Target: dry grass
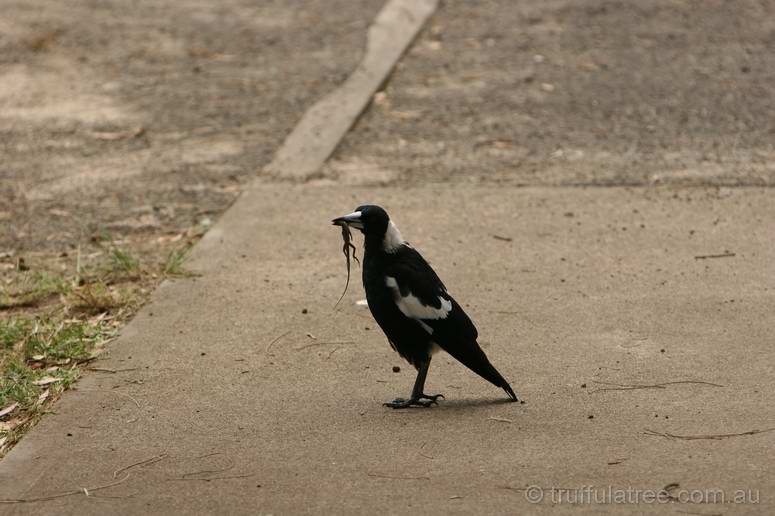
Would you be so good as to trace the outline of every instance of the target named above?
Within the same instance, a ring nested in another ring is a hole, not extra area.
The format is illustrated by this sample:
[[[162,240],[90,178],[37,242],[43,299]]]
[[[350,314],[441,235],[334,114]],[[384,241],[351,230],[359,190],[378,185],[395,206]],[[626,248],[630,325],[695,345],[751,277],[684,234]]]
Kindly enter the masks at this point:
[[[85,257],[78,251],[74,258],[46,257],[27,264],[20,260],[6,261],[0,273],[0,458],[8,451],[62,393],[74,383],[81,374],[81,366],[97,357],[105,345],[146,300],[153,288],[165,277],[185,277],[193,274],[184,269],[183,264],[192,239],[180,247],[171,250],[163,262],[145,263],[128,249],[119,247],[112,241],[106,241],[104,251]]]

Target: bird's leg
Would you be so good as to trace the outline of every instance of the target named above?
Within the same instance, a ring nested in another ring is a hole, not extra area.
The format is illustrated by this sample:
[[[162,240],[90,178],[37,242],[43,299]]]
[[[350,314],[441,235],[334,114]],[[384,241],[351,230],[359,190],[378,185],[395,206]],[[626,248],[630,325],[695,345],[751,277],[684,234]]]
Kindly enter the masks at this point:
[[[418,374],[412,392],[410,399],[397,398],[391,402],[385,403],[384,405],[395,409],[416,406],[428,407],[437,403],[437,398],[444,398],[442,394],[426,395],[423,391],[426,378],[430,363],[430,358],[422,363],[418,369]]]
[[[417,399],[421,400],[424,399],[429,400],[433,403],[437,403],[438,398],[443,398],[445,397],[441,394],[428,395],[424,393],[424,386],[431,359],[430,357],[421,367],[418,371],[418,375],[412,392],[412,399]]]

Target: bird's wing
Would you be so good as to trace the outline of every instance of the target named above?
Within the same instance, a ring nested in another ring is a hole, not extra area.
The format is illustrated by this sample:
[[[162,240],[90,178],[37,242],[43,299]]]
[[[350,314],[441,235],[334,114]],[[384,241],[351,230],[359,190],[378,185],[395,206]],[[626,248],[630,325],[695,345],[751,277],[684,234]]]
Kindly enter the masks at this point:
[[[407,246],[398,251],[386,270],[385,283],[393,295],[393,299],[402,314],[422,327],[436,344],[466,366],[495,385],[504,389],[514,401],[517,397],[512,388],[489,361],[477,342],[478,332],[472,321],[451,295],[433,270],[417,251]]]
[[[394,301],[403,315],[417,322],[429,333],[433,335],[434,340],[445,349],[457,343],[475,342],[478,334],[473,322],[448,292],[436,273],[417,251],[410,247],[404,247],[396,256],[386,271],[386,285],[392,292]]]

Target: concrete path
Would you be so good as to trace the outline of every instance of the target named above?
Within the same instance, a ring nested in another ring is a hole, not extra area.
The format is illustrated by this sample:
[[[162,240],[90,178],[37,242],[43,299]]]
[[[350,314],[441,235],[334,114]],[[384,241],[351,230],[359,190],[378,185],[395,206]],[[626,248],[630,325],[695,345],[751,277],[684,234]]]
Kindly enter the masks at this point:
[[[775,443],[772,328],[775,323],[774,191],[766,119],[769,97],[756,94],[772,65],[759,50],[737,75],[740,48],[766,49],[766,26],[719,40],[731,66],[713,68],[717,53],[703,51],[704,39],[685,52],[682,34],[710,37],[731,20],[765,19],[758,10],[708,6],[699,25],[692,23],[691,6],[668,1],[656,12],[567,2],[519,3],[445,4],[370,110],[319,178],[300,186],[259,181],[246,191],[194,250],[189,266],[202,276],[163,284],[98,366],[118,371],[88,374],[0,464],[1,514],[418,514],[769,514],[775,510],[771,452]],[[408,240],[423,252],[478,325],[483,348],[527,403],[505,405],[501,392],[441,354],[431,367],[427,388],[448,398],[430,410],[391,411],[380,404],[410,390],[414,374],[390,348],[364,306],[357,274],[339,310],[332,310],[346,278],[339,233],[329,220],[367,201],[385,205]],[[672,48],[689,62],[662,67]],[[696,73],[713,69],[715,81],[697,81]],[[740,84],[726,104],[728,83]],[[518,75],[525,62],[535,68]]]
[[[676,196],[668,190],[422,187],[414,190],[258,185],[243,196],[196,248],[190,264],[202,277],[166,283],[112,346],[111,358],[99,364],[122,372],[88,375],[0,464],[0,498],[32,498],[87,488],[90,493],[3,507],[3,514],[176,514],[543,513],[552,506],[550,488],[643,489],[723,490],[728,500],[738,489],[758,492],[760,504],[720,505],[670,503],[669,512],[743,514],[773,511],[770,450],[775,446],[772,371],[775,355],[770,331],[775,323],[772,228],[775,193],[765,190],[687,190]],[[386,205],[408,239],[422,250],[477,322],[485,349],[527,404],[502,404],[500,392],[441,354],[430,370],[429,389],[446,393],[447,400],[431,410],[392,411],[380,404],[409,390],[413,375],[389,347],[364,308],[354,304],[363,294],[356,280],[339,311],[331,310],[345,281],[339,234],[328,219],[368,200]],[[558,504],[553,513],[662,514],[666,507],[653,504]],[[523,489],[535,484],[545,489],[543,502],[531,505]],[[741,434],[758,429],[764,433],[710,439],[699,436]],[[729,252],[733,257],[699,258]]]

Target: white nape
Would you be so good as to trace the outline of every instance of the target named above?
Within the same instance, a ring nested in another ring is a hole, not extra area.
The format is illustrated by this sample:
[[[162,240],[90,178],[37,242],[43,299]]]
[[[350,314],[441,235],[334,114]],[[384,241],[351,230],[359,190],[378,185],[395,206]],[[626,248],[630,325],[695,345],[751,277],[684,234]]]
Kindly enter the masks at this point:
[[[383,247],[386,252],[393,252],[405,243],[398,229],[392,221],[390,221],[386,230],[383,242]]]

